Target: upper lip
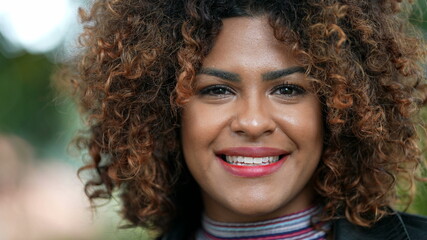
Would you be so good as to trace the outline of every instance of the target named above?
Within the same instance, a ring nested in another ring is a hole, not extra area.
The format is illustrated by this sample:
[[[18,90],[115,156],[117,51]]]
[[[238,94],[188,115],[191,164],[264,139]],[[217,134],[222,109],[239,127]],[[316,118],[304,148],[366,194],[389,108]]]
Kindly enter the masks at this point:
[[[286,155],[290,153],[282,149],[267,147],[230,147],[232,148],[227,148],[220,150],[216,152],[216,155],[239,156],[248,157],[266,157],[275,156]]]

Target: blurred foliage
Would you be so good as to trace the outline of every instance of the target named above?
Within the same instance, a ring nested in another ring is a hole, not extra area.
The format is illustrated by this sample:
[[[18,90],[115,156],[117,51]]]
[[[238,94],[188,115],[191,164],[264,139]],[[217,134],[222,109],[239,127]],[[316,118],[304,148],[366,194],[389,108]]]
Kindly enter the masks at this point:
[[[50,83],[51,76],[54,66],[52,62],[44,55],[33,55],[24,53],[16,57],[10,58],[0,54],[0,133],[8,135],[16,135],[30,142],[35,148],[39,157],[43,158],[50,157],[58,157],[65,154],[65,142],[69,141],[70,135],[66,130],[76,121],[73,113],[71,105],[64,100],[59,101],[54,92]],[[59,144],[64,148],[58,149]]]
[[[410,212],[427,216],[427,183],[423,182],[418,182],[417,185],[417,193],[415,196],[414,200],[411,205],[409,209],[409,213]]]
[[[427,182],[423,181],[416,182],[416,194],[408,210],[410,212],[419,214],[427,216]],[[415,25],[420,28],[423,34],[425,39],[427,39],[427,0],[418,0],[413,8],[413,11],[411,17],[411,22]],[[427,141],[424,137],[421,141],[420,145],[424,152],[424,159],[427,159]],[[418,174],[426,178],[427,181],[427,166],[423,165]],[[427,110],[426,108],[420,113],[425,122],[427,122]],[[424,129],[420,129],[420,131],[425,131]],[[427,69],[425,69],[426,74],[427,73]],[[424,67],[427,68],[427,66]]]
[[[427,29],[427,0],[420,0],[416,2],[416,3],[412,8],[411,16],[410,18],[412,23],[424,31],[424,33],[426,33]],[[423,35],[426,36],[425,34]]]
[[[426,127],[421,127],[417,130],[423,134],[420,134],[423,138],[420,139],[419,145],[423,152],[424,164],[422,164],[417,174],[422,178],[423,176],[425,181],[418,181],[415,186],[416,186],[416,194],[408,210],[410,212],[419,214],[427,216],[427,159],[427,140],[425,134],[427,131]],[[421,117],[427,124],[427,106],[421,112]]]
[[[27,139],[31,139],[40,147],[45,146],[46,139],[50,138],[57,122],[51,108],[46,106],[51,91],[46,87],[51,69],[51,64],[42,56],[24,55],[10,60],[0,55],[0,94],[1,98],[0,103],[1,112],[0,113],[0,130],[4,133],[11,133],[19,135]],[[51,120],[52,124],[45,124]]]

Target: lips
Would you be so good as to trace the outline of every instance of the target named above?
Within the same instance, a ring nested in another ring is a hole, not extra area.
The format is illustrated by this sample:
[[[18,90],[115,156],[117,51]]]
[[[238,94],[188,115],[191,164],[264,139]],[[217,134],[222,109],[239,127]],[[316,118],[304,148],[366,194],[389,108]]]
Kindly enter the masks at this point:
[[[218,159],[223,167],[229,172],[234,175],[242,177],[259,177],[271,174],[278,170],[283,163],[289,154],[288,152],[280,149],[263,147],[238,147],[236,148],[229,148],[221,150],[216,153]]]

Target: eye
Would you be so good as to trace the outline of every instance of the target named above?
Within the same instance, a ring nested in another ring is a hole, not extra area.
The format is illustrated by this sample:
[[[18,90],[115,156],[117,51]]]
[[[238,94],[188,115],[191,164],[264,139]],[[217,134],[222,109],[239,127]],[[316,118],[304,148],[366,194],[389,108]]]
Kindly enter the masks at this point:
[[[224,97],[228,95],[232,95],[234,94],[232,89],[224,85],[212,85],[214,86],[209,86],[204,88],[199,91],[199,95],[209,96],[216,97]]]
[[[277,86],[272,90],[272,94],[275,95],[280,95],[290,97],[295,97],[306,93],[306,90],[300,86],[292,84],[284,84]]]

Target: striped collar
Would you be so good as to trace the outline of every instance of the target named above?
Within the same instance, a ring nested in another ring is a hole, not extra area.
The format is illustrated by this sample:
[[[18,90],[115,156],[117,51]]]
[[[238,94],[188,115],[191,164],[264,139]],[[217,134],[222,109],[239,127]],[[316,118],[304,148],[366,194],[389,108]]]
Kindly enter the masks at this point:
[[[237,239],[242,240],[263,240],[286,239],[290,239],[295,240],[300,239],[315,240],[326,239],[326,232],[330,228],[329,224],[322,223],[318,222],[313,224],[316,215],[321,212],[321,207],[312,207],[305,210],[291,214],[269,220],[249,223],[224,223],[211,220],[205,215],[203,216],[202,223],[202,228],[197,232],[196,237],[197,240],[220,240],[224,239],[231,240]],[[319,227],[325,230],[326,231],[319,230]],[[316,225],[316,230],[314,227]]]

